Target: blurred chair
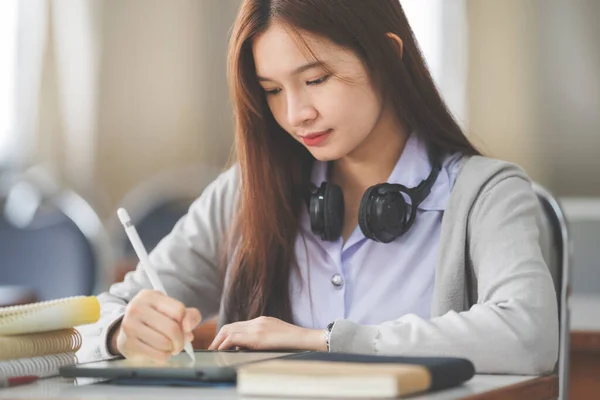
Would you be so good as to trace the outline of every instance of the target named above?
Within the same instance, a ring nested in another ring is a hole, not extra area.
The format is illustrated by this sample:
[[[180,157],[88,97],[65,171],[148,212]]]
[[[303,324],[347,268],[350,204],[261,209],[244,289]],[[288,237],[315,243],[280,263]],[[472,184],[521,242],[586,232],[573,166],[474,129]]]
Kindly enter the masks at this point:
[[[37,296],[34,289],[30,287],[26,286],[10,285],[0,285],[0,307],[14,306],[18,305],[22,305],[32,303],[37,301]]]
[[[142,241],[148,252],[151,252],[162,239],[169,234],[179,219],[185,215],[193,201],[199,197],[206,186],[215,179],[223,169],[208,165],[196,165],[190,167],[164,172],[144,182],[130,191],[120,202],[119,207],[125,208],[129,213]],[[113,277],[113,282],[120,282],[128,272],[134,270],[138,263],[137,257],[115,212],[108,223],[113,245],[117,252],[117,260]],[[205,320],[194,332],[193,348],[207,349],[216,334],[216,319]]]
[[[108,266],[111,262],[111,249],[107,234],[94,210],[85,200],[72,191],[48,185],[48,177],[35,168],[21,174],[4,174],[0,182],[0,252],[2,259],[0,270],[0,282],[13,288],[20,287],[22,292],[26,288],[33,291],[36,300],[41,301],[76,295],[91,295],[106,286]]]
[[[559,309],[559,356],[556,368],[559,379],[559,399],[564,400],[568,398],[569,367],[570,333],[569,297],[570,293],[570,265],[572,252],[567,224],[563,211],[554,197],[544,188],[534,183],[533,188],[541,205],[543,212],[540,232],[541,240],[549,242],[548,251],[544,256],[554,282]]]
[[[119,207],[126,208],[148,252],[152,251],[156,246],[173,228],[179,219],[187,213],[190,205],[219,174],[222,169],[209,165],[195,165],[195,166],[164,172],[140,184],[127,193],[119,203]],[[113,278],[114,282],[122,281],[125,274],[136,267],[138,260],[134,251],[117,216],[115,211],[109,220],[107,224],[116,254],[117,263]]]

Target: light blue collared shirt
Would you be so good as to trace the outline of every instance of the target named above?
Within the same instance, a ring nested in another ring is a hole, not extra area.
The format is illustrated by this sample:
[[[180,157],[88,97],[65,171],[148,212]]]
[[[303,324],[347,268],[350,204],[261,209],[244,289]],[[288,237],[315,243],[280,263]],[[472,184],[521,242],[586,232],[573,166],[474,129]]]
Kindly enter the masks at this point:
[[[374,325],[399,318],[410,313],[429,319],[433,292],[437,252],[443,214],[458,172],[459,153],[447,157],[428,197],[418,206],[416,222],[407,233],[388,244],[379,243],[366,238],[357,225],[344,245],[341,236],[337,241],[327,242],[311,232],[308,210],[304,206],[300,219],[299,234],[296,238],[295,247],[298,269],[293,268],[290,281],[293,320],[296,325],[316,329],[323,329],[331,322],[338,319],[346,319],[365,325]],[[410,188],[416,186],[430,175],[431,167],[426,146],[414,133],[409,138],[402,153],[387,182],[402,184]],[[315,161],[311,179],[317,187],[326,180],[327,162]]]

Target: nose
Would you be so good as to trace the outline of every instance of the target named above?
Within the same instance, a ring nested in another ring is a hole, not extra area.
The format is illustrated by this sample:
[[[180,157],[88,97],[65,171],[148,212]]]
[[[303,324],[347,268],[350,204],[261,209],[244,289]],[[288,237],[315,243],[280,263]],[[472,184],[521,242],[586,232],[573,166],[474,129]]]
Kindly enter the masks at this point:
[[[287,104],[287,114],[288,122],[291,126],[296,127],[305,125],[308,122],[314,120],[317,116],[317,110],[307,97],[299,93],[297,94],[292,93],[288,95]]]

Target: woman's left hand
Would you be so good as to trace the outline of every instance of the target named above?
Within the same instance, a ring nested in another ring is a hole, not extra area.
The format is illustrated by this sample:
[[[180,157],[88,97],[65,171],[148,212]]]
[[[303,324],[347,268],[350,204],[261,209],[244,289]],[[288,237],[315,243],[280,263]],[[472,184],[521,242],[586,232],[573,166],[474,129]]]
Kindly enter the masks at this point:
[[[275,350],[279,349],[294,350],[306,350],[327,351],[324,330],[314,330],[300,327],[290,324],[278,319],[269,317],[258,317],[256,319],[229,324],[222,327],[209,347],[208,350],[223,350],[238,347],[253,350]]]

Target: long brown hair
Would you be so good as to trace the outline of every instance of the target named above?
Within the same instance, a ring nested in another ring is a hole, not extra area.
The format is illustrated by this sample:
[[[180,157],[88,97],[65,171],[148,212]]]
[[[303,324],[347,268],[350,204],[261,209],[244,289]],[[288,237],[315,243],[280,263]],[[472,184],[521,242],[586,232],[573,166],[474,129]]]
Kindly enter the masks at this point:
[[[427,143],[445,153],[478,154],[454,120],[440,96],[426,67],[402,8],[398,0],[244,0],[233,28],[228,57],[228,75],[236,122],[235,146],[241,174],[240,206],[236,220],[239,242],[234,263],[229,272],[226,305],[226,322],[251,319],[265,314],[292,322],[289,288],[290,271],[295,262],[294,245],[298,230],[298,219],[308,188],[313,159],[310,153],[279,126],[270,111],[263,91],[257,81],[251,42],[274,21],[281,22],[299,32],[305,31],[329,39],[338,45],[353,50],[366,66],[373,81],[383,88],[399,119],[406,127],[420,135]],[[404,49],[402,59],[391,40],[385,37],[389,31],[403,39]]]

